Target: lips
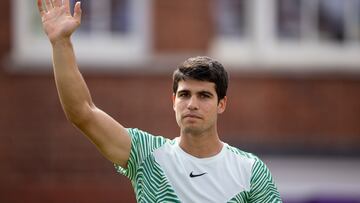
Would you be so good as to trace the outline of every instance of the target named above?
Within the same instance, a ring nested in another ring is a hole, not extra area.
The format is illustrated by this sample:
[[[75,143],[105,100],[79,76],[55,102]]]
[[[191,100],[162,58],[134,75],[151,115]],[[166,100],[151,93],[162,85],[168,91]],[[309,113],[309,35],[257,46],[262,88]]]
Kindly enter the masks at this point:
[[[182,117],[185,118],[191,118],[202,119],[202,117],[197,114],[189,113],[187,114],[186,114]]]

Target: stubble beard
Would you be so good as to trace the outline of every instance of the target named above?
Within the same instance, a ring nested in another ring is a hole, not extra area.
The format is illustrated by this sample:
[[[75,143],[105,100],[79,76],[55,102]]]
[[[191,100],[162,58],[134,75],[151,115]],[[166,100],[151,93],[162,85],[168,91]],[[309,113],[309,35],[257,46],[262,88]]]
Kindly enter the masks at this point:
[[[189,135],[199,137],[206,134],[210,134],[207,132],[211,131],[211,127],[213,126],[204,126],[201,124],[186,124],[180,127],[183,135]]]
[[[195,135],[193,136],[200,135],[201,135],[203,131],[203,130],[198,127],[191,126],[191,127],[189,126],[187,127],[185,127],[181,128],[182,134]]]

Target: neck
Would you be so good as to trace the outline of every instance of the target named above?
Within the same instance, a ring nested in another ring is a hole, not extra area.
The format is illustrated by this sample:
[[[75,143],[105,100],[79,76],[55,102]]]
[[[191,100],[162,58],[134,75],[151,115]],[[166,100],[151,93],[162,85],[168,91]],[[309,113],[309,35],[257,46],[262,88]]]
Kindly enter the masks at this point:
[[[191,133],[187,133],[181,132],[179,145],[183,150],[189,154],[198,158],[205,158],[213,156],[217,154],[221,151],[223,145],[221,141],[218,136],[217,132],[215,130],[215,133],[204,133],[195,135]]]

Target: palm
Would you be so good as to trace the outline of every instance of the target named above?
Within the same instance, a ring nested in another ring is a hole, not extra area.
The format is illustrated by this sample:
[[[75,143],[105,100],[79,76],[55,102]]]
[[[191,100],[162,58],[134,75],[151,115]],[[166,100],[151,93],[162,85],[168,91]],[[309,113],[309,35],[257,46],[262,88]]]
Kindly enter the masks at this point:
[[[66,37],[70,36],[73,31],[77,28],[79,24],[73,17],[68,15],[61,9],[54,9],[53,12],[44,15],[42,18],[43,25],[44,29],[50,40],[54,40],[60,37]]]
[[[51,42],[55,42],[57,40],[61,40],[61,39],[70,37],[71,35],[76,29],[80,24],[81,17],[79,4],[75,9],[75,13],[73,17],[70,13],[69,2],[63,4],[63,5],[59,2],[53,1],[53,4],[46,4],[46,8],[47,12],[41,7],[41,0],[38,0],[38,4],[40,12],[42,18],[42,22],[44,30],[48,37]],[[48,1],[50,0],[45,0]]]

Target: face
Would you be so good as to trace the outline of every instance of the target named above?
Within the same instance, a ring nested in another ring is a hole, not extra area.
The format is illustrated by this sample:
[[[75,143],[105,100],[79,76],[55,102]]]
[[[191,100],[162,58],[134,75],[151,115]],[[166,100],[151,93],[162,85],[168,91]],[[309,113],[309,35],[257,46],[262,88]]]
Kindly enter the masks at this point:
[[[216,131],[217,115],[223,113],[225,109],[226,105],[226,97],[218,102],[218,99],[215,88],[215,84],[211,82],[194,80],[183,80],[178,82],[178,88],[176,93],[173,97],[173,107],[176,115],[176,119],[181,131],[185,133],[200,134],[205,132]]]

